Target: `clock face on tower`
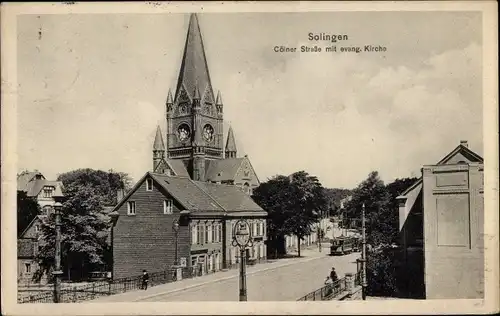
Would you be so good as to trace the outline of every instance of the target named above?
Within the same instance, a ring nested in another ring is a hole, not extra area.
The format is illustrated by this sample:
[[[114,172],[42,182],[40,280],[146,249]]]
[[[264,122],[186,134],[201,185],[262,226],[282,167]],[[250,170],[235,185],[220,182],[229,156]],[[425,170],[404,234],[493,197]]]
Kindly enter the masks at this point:
[[[211,142],[213,140],[214,130],[212,126],[208,124],[204,126],[203,131],[203,135],[204,139],[208,142]]]
[[[178,127],[177,134],[180,141],[184,141],[188,140],[191,134],[189,126],[186,124],[182,124]]]

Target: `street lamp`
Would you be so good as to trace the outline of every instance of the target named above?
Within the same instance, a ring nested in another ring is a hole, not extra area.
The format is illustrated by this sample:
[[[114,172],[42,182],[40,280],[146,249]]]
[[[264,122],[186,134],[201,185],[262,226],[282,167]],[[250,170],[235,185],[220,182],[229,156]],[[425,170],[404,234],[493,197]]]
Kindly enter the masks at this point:
[[[245,254],[246,247],[252,247],[253,243],[250,234],[250,226],[246,220],[238,220],[234,228],[232,245],[240,247],[240,276],[239,301],[247,301],[246,276],[246,252]]]
[[[174,220],[172,229],[173,228],[175,235],[175,255],[174,264],[177,268],[178,264],[178,238],[179,224],[178,220]]]
[[[55,240],[55,267],[52,273],[55,279],[54,282],[54,292],[53,299],[54,303],[59,303],[60,301],[61,275],[62,277],[61,264],[61,211],[62,205],[60,202],[56,202],[53,207],[55,212],[55,229],[56,233]]]
[[[110,261],[111,265],[111,275],[110,280],[114,280],[114,228],[117,222],[119,215],[119,213],[115,211],[112,212],[107,215],[110,217],[111,221],[111,230],[110,235],[111,239],[110,243],[111,249],[111,257]]]

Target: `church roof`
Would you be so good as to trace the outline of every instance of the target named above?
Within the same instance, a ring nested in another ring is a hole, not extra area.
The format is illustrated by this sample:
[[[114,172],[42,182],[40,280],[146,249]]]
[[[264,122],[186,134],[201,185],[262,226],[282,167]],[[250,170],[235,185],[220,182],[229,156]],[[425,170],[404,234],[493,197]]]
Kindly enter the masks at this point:
[[[226,152],[235,152],[237,151],[234,134],[232,127],[230,125],[229,129],[225,148]]]
[[[161,131],[160,126],[157,126],[157,128],[153,146],[153,150],[165,150],[165,148]]]
[[[191,14],[189,24],[182,61],[178,79],[175,96],[176,102],[179,96],[181,88],[183,87],[192,100],[194,92],[198,89],[204,94],[206,93],[208,88],[210,96],[213,96],[213,92],[207,63],[204,48],[202,37],[198,21],[198,18],[196,14]]]
[[[230,158],[228,159],[216,160],[210,161],[210,163],[206,173],[206,179],[209,181],[219,182],[220,181],[234,180],[237,172],[243,162],[245,158]]]
[[[167,162],[168,164],[171,168],[175,175],[179,176],[188,177],[189,177],[189,174],[182,160],[168,159],[167,158]]]

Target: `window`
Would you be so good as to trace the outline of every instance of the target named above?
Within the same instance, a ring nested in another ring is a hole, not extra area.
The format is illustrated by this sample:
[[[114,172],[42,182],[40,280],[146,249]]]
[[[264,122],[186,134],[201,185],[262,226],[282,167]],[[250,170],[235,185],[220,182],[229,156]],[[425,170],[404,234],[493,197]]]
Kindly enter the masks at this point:
[[[205,227],[205,232],[204,230],[205,235],[204,237],[205,243],[208,243],[209,241],[209,232],[208,227]]]
[[[165,200],[163,203],[164,214],[172,214],[173,212],[173,201],[169,199],[170,200]]]
[[[219,224],[218,227],[218,242],[221,242],[222,240],[222,224]]]
[[[131,201],[127,202],[127,215],[136,215],[136,205],[135,201]]]
[[[39,231],[39,225],[35,225],[34,228],[35,232],[38,233]]]
[[[25,263],[25,272],[27,273],[31,273],[31,264],[29,263]]]
[[[205,227],[202,225],[198,225],[197,232],[197,244],[204,244],[204,231]]]
[[[43,197],[46,198],[51,198],[53,195],[54,187],[44,187],[43,192]]]
[[[153,189],[153,180],[151,179],[147,179],[146,182],[146,191],[152,191]]]
[[[44,206],[42,210],[43,215],[49,215],[50,212],[52,208],[50,207],[52,206]]]
[[[197,236],[198,232],[197,225],[193,225],[192,228],[191,235],[192,233],[192,244],[197,244],[198,240],[198,234]]]
[[[214,239],[213,236],[214,238],[213,229],[213,225],[208,225],[207,230],[208,234],[206,235],[208,235],[207,239],[207,243],[212,243]]]

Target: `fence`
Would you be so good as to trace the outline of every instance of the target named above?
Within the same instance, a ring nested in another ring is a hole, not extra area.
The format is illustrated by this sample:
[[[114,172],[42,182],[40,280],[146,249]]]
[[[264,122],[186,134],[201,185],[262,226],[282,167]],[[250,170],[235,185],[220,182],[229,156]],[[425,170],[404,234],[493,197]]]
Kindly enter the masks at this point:
[[[326,285],[319,289],[309,293],[296,301],[318,301],[329,300],[333,298],[341,293],[347,289],[346,282],[346,278],[342,278],[332,284]]]
[[[141,275],[133,277],[110,280],[93,282],[84,286],[77,286],[69,288],[64,288],[60,290],[60,303],[72,303],[95,299],[102,296],[106,296],[140,289],[142,285],[142,277]],[[148,286],[153,286],[168,283],[176,280],[173,271],[159,271],[161,272],[149,273],[149,279]],[[53,290],[33,295],[28,295],[18,298],[18,303],[49,303],[53,302]],[[189,273],[183,273],[187,277],[192,275]]]
[[[142,275],[133,277],[93,282],[82,286],[78,286],[63,288],[60,291],[60,303],[72,303],[95,299],[99,297],[117,294],[140,289],[142,284]],[[169,283],[175,281],[175,271],[171,270],[149,273],[149,279],[148,286],[154,286]],[[53,290],[31,295],[18,296],[18,303],[49,303],[53,302]],[[192,268],[183,268],[182,273],[182,279],[188,279],[198,277],[202,275],[198,269]],[[240,264],[236,264],[226,267],[229,269],[237,269]],[[210,271],[205,271],[204,275],[216,273],[215,269]],[[262,263],[267,262],[266,258],[255,262]]]

